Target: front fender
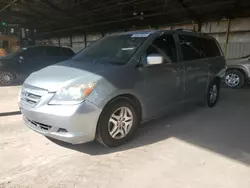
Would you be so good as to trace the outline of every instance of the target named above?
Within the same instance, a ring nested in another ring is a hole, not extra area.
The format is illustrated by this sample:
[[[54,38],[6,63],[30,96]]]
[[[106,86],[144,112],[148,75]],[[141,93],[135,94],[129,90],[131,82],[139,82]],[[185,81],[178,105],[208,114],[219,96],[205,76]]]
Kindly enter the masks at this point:
[[[240,69],[244,72],[247,77],[250,77],[250,71],[248,67],[244,65],[230,65],[227,67],[227,71],[231,69]]]

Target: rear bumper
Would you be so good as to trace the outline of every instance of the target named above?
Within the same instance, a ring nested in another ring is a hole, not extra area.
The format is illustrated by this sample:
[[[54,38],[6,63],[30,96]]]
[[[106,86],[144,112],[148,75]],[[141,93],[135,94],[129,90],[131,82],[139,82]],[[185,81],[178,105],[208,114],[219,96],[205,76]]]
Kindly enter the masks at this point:
[[[87,102],[84,102],[78,105],[46,105],[36,108],[29,108],[25,106],[20,105],[20,110],[23,115],[24,122],[29,128],[45,136],[53,138],[62,141],[73,144],[77,144],[89,142],[95,139],[96,128],[101,111],[102,110],[92,104]]]

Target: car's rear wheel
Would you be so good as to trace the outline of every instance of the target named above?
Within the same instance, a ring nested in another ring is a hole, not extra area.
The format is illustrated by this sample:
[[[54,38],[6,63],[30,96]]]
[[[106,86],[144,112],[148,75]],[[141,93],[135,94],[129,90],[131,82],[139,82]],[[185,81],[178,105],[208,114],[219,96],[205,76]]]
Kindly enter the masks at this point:
[[[113,147],[121,145],[131,139],[136,130],[138,126],[140,121],[139,114],[135,106],[128,100],[120,99],[122,100],[117,100],[113,102],[112,102],[105,107],[103,112],[100,117],[98,124],[96,137],[99,142],[104,145],[108,147]]]
[[[7,86],[12,84],[15,78],[15,76],[12,72],[4,71],[2,72],[0,72],[0,86]]]
[[[220,90],[220,84],[215,81],[211,83],[208,89],[207,94],[207,106],[210,108],[214,107],[216,105],[219,98]]]
[[[240,88],[244,85],[245,81],[245,77],[243,73],[237,70],[230,70],[226,73],[225,78],[225,83],[228,87],[233,88]]]

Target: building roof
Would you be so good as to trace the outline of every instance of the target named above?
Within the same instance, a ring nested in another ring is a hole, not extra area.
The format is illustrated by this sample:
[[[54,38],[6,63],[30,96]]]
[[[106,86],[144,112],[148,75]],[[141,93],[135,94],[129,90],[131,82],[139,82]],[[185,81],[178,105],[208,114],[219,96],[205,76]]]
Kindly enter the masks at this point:
[[[10,24],[18,24],[23,27],[37,30],[37,34],[46,35],[52,35],[56,36],[62,34],[80,32],[78,33],[89,32],[107,32],[121,29],[146,27],[151,28],[155,28],[160,25],[164,25],[181,22],[212,20],[230,17],[235,17],[250,16],[250,0],[185,0],[12,0],[11,2],[8,0],[0,0],[0,19]]]

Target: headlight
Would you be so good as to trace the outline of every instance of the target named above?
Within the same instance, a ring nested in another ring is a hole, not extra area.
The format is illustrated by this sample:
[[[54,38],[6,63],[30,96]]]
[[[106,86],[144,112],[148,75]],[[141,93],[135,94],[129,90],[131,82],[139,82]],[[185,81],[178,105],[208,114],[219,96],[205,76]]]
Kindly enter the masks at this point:
[[[84,101],[89,95],[92,91],[94,89],[95,83],[96,82],[90,82],[92,83],[81,85],[73,85],[65,87],[59,90],[54,96],[49,103],[49,104],[54,105],[58,105],[67,104],[71,105],[78,104]]]

